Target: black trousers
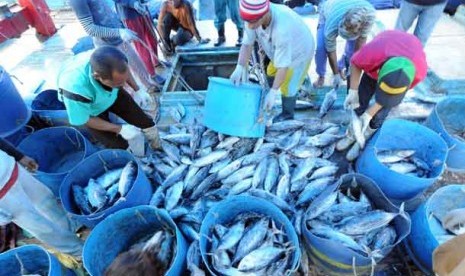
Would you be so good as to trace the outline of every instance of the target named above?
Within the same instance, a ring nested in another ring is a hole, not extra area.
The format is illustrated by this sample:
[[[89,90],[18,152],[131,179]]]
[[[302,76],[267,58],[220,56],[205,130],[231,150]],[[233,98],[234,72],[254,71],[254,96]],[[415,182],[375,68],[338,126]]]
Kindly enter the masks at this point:
[[[364,73],[361,78],[360,84],[358,89],[359,101],[360,106],[354,110],[358,116],[362,115],[369,107],[369,103],[371,99],[375,93],[377,86],[377,81]],[[370,122],[370,128],[374,129],[378,129],[382,125],[392,108],[390,107],[383,107],[372,119]]]
[[[172,40],[173,44],[173,48],[179,45],[183,45],[192,39],[193,35],[189,30],[183,28],[180,23],[171,13],[167,13],[163,20],[163,29],[161,34],[162,38],[166,43],[167,45],[171,45],[170,40],[170,35],[172,30],[176,31],[176,35],[174,35]],[[174,49],[169,49],[167,50],[174,51]]]
[[[97,117],[109,122],[109,112],[113,113],[121,118],[128,123],[142,129],[149,128],[155,125],[152,119],[144,113],[142,109],[138,106],[130,95],[123,89],[119,89],[115,103]],[[111,148],[128,149],[128,142],[122,137],[111,132],[103,131],[87,128],[94,138],[106,148]]]

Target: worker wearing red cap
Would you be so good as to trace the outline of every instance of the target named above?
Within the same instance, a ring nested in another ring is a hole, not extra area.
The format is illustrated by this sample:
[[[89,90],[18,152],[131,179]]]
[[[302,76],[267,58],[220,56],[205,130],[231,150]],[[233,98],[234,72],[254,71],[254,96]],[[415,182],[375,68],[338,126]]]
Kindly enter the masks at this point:
[[[311,32],[299,15],[286,6],[270,3],[269,0],[239,0],[239,11],[242,18],[246,23],[244,29],[244,37],[240,51],[237,66],[230,78],[234,84],[238,84],[247,81],[247,65],[253,49],[253,45],[256,40],[271,61],[267,69],[267,74],[274,77],[274,81],[266,96],[264,105],[265,109],[269,111],[274,105],[276,96],[281,93],[282,101],[282,113],[277,117],[275,121],[290,119],[294,118],[294,112],[296,101],[296,95],[299,88],[307,74],[314,52],[314,40]]]
[[[413,35],[399,31],[393,30],[383,32],[376,36],[372,41],[361,48],[351,59],[351,66],[350,87],[347,98],[344,103],[344,107],[354,111],[347,135],[337,143],[337,149],[341,151],[353,146],[348,152],[346,157],[351,162],[358,157],[360,149],[364,147],[365,143],[382,124],[392,108],[400,104],[408,90],[413,88],[426,77],[427,69],[426,57],[421,42]],[[375,95],[375,103],[369,107],[370,100]]]

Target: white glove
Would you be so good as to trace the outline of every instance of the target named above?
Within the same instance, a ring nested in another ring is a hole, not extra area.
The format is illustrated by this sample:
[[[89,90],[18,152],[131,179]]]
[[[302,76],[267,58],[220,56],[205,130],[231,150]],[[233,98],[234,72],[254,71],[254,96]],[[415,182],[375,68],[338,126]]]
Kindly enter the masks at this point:
[[[333,75],[332,85],[334,89],[338,89],[340,85],[343,81],[340,74],[338,73]]]
[[[143,110],[150,109],[150,108],[154,103],[154,99],[144,90],[138,89],[140,90],[136,91],[133,97],[134,100]]]
[[[132,125],[128,124],[125,124],[121,126],[121,129],[119,133],[125,140],[129,140],[134,139],[137,135],[141,134],[141,130],[138,128]]]
[[[136,33],[128,29],[122,28],[123,29],[119,29],[119,33],[121,38],[126,42],[130,42],[138,39],[138,37]]]
[[[358,108],[360,106],[359,102],[359,98],[358,91],[354,89],[349,89],[348,94],[344,102],[344,108],[348,110],[349,109],[353,110],[354,109]]]
[[[353,133],[357,142],[360,146],[362,148],[364,148],[366,140],[364,134],[366,131],[372,118],[372,116],[366,112],[359,117],[353,115],[352,119],[352,123]],[[355,114],[355,112],[352,113]]]
[[[442,223],[444,228],[449,230],[453,230],[457,225],[461,226],[461,225],[465,224],[465,208],[461,208],[459,209],[455,209],[448,212],[444,217]]]
[[[238,63],[233,73],[231,74],[230,79],[235,85],[239,85],[242,83],[247,81],[247,69],[246,67],[239,64]]]
[[[266,111],[270,111],[274,106],[276,101],[276,97],[279,92],[280,95],[280,90],[270,89],[265,98],[264,107]]]
[[[147,15],[148,13],[147,9],[146,8],[141,2],[137,1],[135,1],[133,5],[133,7],[139,14],[143,15]]]

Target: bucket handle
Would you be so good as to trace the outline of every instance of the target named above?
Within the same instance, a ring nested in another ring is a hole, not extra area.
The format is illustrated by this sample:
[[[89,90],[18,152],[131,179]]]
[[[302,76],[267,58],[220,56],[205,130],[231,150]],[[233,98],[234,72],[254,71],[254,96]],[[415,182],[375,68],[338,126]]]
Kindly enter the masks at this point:
[[[80,143],[77,131],[76,129],[74,133],[75,134],[76,142],[74,141],[73,140],[68,133],[68,130],[65,130],[65,134],[67,138],[73,145],[79,149],[80,147],[81,149],[81,143]]]
[[[352,267],[354,275],[354,276],[358,276],[356,269],[356,260],[355,256],[353,256],[352,261]],[[374,275],[374,271],[376,263],[373,257],[371,257],[371,269],[370,276],[373,276]]]
[[[100,153],[97,155],[101,162],[102,162],[105,172],[108,172],[109,170],[108,165],[101,155]],[[117,155],[116,153],[115,155]]]

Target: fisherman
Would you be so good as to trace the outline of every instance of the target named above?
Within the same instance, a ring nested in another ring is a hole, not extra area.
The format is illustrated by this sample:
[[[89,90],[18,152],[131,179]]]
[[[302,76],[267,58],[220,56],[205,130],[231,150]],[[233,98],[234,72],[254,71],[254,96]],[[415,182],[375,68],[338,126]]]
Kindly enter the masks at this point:
[[[236,26],[238,33],[238,37],[237,41],[236,46],[240,46],[242,42],[244,24],[239,14],[239,5],[238,0],[214,0],[215,12],[215,17],[214,24],[218,32],[218,41],[213,45],[216,47],[221,46],[226,41],[225,34],[225,23],[227,19],[227,15],[226,12],[228,8],[232,20]]]
[[[240,0],[239,8],[241,17],[246,23],[243,43],[240,49],[239,57],[236,68],[230,77],[231,81],[236,85],[247,81],[247,65],[253,49],[254,42],[257,41],[259,46],[271,60],[267,68],[266,72],[269,76],[273,76],[274,80],[271,88],[267,93],[264,104],[265,110],[270,111],[274,105],[276,96],[281,93],[282,101],[282,112],[274,121],[279,121],[294,118],[294,113],[298,90],[307,74],[314,52],[314,40],[311,32],[299,15],[286,6],[277,4],[270,3],[269,0]],[[292,37],[292,41],[288,40]]]
[[[157,44],[157,38],[154,32],[153,23],[150,17],[149,12],[143,0],[113,0],[116,4],[117,11],[126,27],[134,32],[140,40],[136,40],[133,42],[139,56],[144,63],[145,67],[152,78],[156,79],[156,83],[163,83],[164,79],[160,76],[156,74],[155,68],[161,65],[158,59]]]
[[[92,37],[95,47],[106,46],[111,46],[118,47],[128,58],[131,70],[130,75],[130,83],[135,83],[132,73],[139,79],[145,89],[149,91],[154,91],[164,83],[164,78],[157,78],[152,80],[142,60],[132,46],[131,42],[138,39],[137,35],[132,31],[124,27],[115,9],[108,0],[71,0],[70,4],[74,11],[80,23],[88,35]],[[133,89],[139,89],[134,86]],[[158,79],[159,83],[156,82]]]
[[[192,6],[187,0],[167,0],[162,5],[158,19],[157,28],[161,36],[161,38],[168,49],[164,49],[171,55],[174,51],[176,46],[181,46],[187,43],[195,36],[199,44],[206,44],[210,42],[210,39],[202,39],[196,25],[194,18]],[[171,39],[170,36],[172,30],[176,31],[176,34]]]
[[[160,148],[160,143],[158,131],[152,119],[148,117],[136,103],[137,101],[142,106],[149,106],[153,100],[149,94],[142,90],[134,94],[134,100],[122,86],[129,80],[128,59],[119,49],[109,46],[102,46],[94,51],[90,57],[85,53],[76,56],[70,63],[65,65],[63,70],[59,73],[58,80],[59,93],[66,107],[70,124],[77,126],[85,126],[105,147],[127,149],[129,140],[136,138],[142,132],[153,149]],[[109,111],[122,118],[128,124],[118,125],[109,122]]]
[[[313,84],[314,88],[319,88],[323,86],[325,81],[326,67],[326,62],[328,58],[333,75],[332,87],[337,88],[345,79],[346,69],[349,65],[349,61],[353,53],[359,49],[366,43],[368,35],[374,22],[376,16],[374,7],[366,0],[329,0],[320,4],[321,8],[317,30],[317,46],[315,55],[316,69],[319,78]],[[343,57],[337,62],[337,47],[336,40],[338,35],[347,40]]]
[[[427,67],[426,57],[420,41],[414,35],[395,30],[390,30],[381,33],[355,53],[351,60],[350,88],[343,106],[355,112],[346,136],[337,143],[337,150],[342,151],[355,144],[348,152],[346,157],[350,161],[356,160],[365,143],[382,124],[392,108],[400,104],[408,90],[413,88],[426,77]],[[375,103],[369,107],[369,101],[375,95]]]
[[[53,194],[47,187],[32,176],[27,170],[34,172],[38,169],[38,165],[36,161],[20,152],[5,140],[0,137],[0,225],[5,225],[12,222],[30,233],[39,240],[44,243],[57,249],[58,251],[75,256],[80,256],[82,252],[83,243],[72,230],[72,227],[64,210],[57,202],[56,198]]]
[[[421,42],[425,46],[437,22],[440,18],[447,3],[447,0],[404,0],[401,4],[397,20],[395,29],[404,31],[408,31],[417,17],[418,19],[415,27],[414,34]]]

